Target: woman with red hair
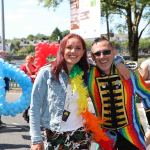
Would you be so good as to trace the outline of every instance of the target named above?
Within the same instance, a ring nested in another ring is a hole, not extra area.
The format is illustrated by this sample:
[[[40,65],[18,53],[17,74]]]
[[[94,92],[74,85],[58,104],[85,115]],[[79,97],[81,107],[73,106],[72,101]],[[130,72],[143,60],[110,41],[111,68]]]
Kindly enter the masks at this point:
[[[84,41],[79,35],[73,34],[69,34],[63,38],[60,44],[59,50],[56,57],[56,60],[50,64],[41,68],[36,78],[33,86],[31,98],[30,113],[30,131],[32,144],[31,149],[34,150],[38,149],[43,150],[44,146],[43,141],[40,130],[40,123],[45,129],[46,144],[45,149],[67,149],[89,149],[91,141],[91,135],[85,131],[83,124],[82,110],[79,105],[81,104],[86,105],[78,100],[82,97],[79,93],[78,89],[82,90],[86,99],[82,101],[87,103],[87,99],[88,94],[87,89],[84,89],[87,82],[87,76],[88,66],[86,52],[86,46]],[[75,79],[79,81],[81,87],[77,86]],[[84,111],[86,108],[84,106]]]

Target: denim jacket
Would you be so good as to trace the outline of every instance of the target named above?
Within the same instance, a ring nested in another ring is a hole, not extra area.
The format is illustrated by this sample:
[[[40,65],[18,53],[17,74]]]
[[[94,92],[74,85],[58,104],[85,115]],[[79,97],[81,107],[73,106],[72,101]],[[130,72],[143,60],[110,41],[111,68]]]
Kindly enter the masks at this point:
[[[51,73],[51,69],[50,65],[47,65],[40,70],[35,80],[33,87],[31,96],[30,115],[30,129],[31,139],[32,143],[37,143],[42,141],[42,138],[40,129],[40,125],[45,128],[52,129],[50,130],[55,131],[59,132],[64,108],[66,96],[66,89],[68,82],[68,76],[63,69],[59,75],[59,81],[56,80]]]

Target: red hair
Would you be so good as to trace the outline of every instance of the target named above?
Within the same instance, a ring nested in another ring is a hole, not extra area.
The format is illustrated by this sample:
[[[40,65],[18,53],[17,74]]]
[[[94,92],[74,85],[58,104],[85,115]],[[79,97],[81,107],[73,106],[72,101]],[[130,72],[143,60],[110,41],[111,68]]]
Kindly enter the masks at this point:
[[[66,46],[68,40],[72,38],[77,38],[81,41],[83,49],[84,49],[84,53],[82,57],[78,63],[77,63],[79,67],[83,70],[84,74],[84,79],[86,82],[87,84],[87,72],[89,67],[88,64],[87,59],[86,48],[86,44],[82,37],[76,34],[71,33],[67,35],[61,40],[59,47],[59,49],[57,53],[56,59],[52,64],[52,72],[54,75],[56,79],[58,79],[60,71],[62,70],[60,69],[64,69],[67,74],[68,74],[68,71],[65,59],[64,58],[64,54]]]
[[[30,55],[27,55],[25,59],[25,61],[29,60],[30,61],[34,61],[34,56]]]

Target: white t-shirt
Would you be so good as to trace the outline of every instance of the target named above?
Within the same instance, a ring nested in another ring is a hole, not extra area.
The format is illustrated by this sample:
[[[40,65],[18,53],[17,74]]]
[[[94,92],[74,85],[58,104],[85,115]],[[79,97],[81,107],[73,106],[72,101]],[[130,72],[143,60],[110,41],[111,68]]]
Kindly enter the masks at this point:
[[[78,114],[78,106],[77,102],[78,98],[78,94],[79,93],[75,92],[73,94],[71,86],[69,83],[67,86],[67,93],[66,98],[65,105],[64,109],[70,112],[70,114],[67,120],[68,121],[63,122],[65,121],[62,121],[61,126],[60,132],[71,131],[75,130],[83,126],[83,120],[82,116]]]

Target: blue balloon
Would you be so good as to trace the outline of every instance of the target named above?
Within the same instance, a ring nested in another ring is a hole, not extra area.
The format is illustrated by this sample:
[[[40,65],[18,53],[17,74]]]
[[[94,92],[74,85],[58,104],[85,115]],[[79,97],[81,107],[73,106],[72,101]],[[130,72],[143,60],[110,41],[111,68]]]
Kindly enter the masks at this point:
[[[17,116],[15,115],[22,112],[29,107],[31,98],[32,82],[30,78],[22,71],[15,66],[12,65],[6,62],[5,63],[3,59],[0,59],[0,115],[9,116]],[[7,77],[12,79],[19,84],[19,85],[22,89],[22,93],[20,97],[16,100],[13,102],[9,102],[6,100],[6,96],[5,85],[4,77]]]

